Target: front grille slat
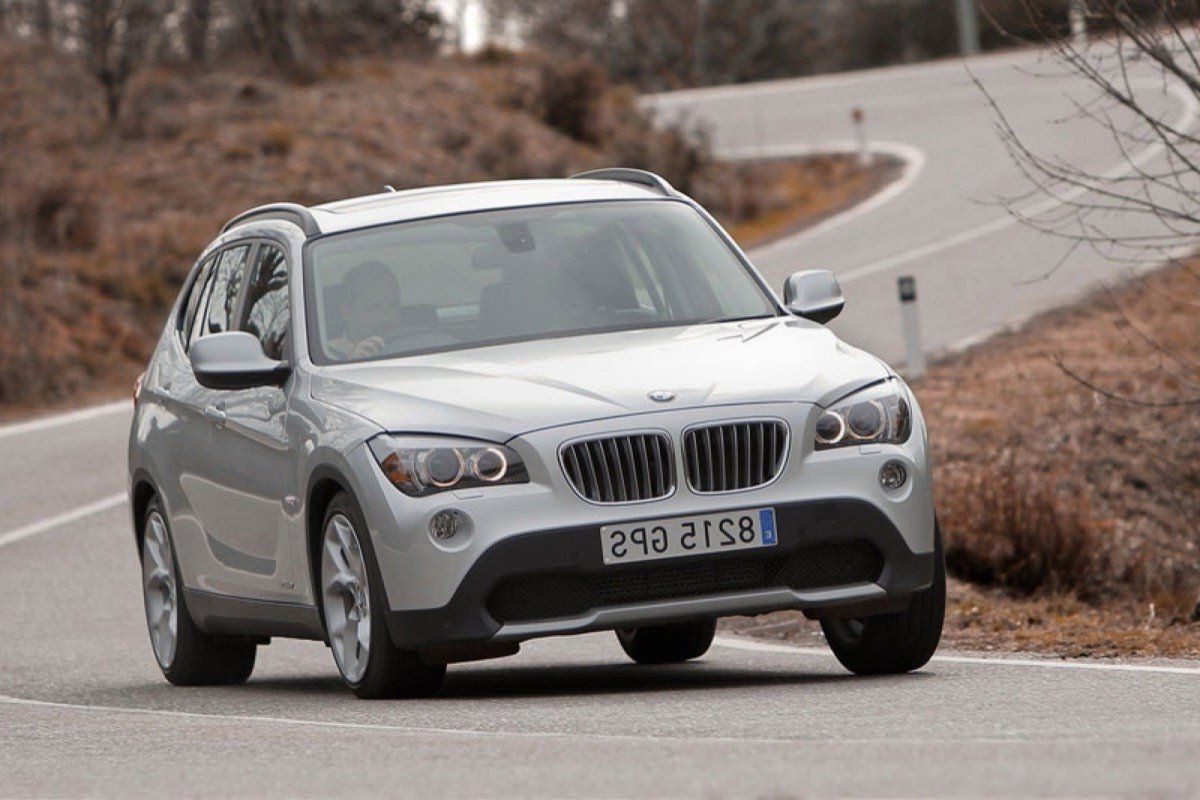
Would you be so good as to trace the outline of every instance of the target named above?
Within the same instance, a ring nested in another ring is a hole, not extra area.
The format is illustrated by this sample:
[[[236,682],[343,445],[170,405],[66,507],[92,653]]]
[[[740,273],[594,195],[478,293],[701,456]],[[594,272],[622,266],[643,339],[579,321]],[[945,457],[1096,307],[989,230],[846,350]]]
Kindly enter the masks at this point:
[[[755,484],[760,484],[764,482],[764,476],[766,472],[761,458],[754,458],[755,467],[754,478]],[[757,453],[763,453],[765,440],[764,426],[753,426],[756,431],[757,437],[756,441],[757,445]]]
[[[600,475],[601,479],[604,483],[600,497],[601,503],[614,503],[617,499],[617,493],[612,490],[612,472],[602,441],[593,441],[592,445],[595,453],[596,463],[596,467],[600,467]]]
[[[685,464],[684,473],[692,490],[701,493],[718,493],[750,489],[773,481],[781,471],[786,458],[789,431],[782,420],[749,420],[693,427],[686,431],[683,449]]]
[[[673,491],[672,466],[672,459],[670,441],[664,436],[654,436],[655,445],[658,486],[655,496],[659,497],[668,495]]]
[[[663,433],[635,433],[589,439],[570,443],[561,448],[560,460],[563,473],[574,489],[585,499],[599,503],[625,503],[656,499],[667,496],[674,491],[674,476],[669,438]]]
[[[626,502],[627,498],[624,472],[621,465],[619,446],[613,439],[607,439],[604,448],[613,477],[613,484],[615,488],[615,502]]]
[[[642,499],[642,495],[639,480],[638,465],[634,458],[631,439],[629,436],[621,440],[620,446],[625,464],[624,468],[629,488],[629,499],[635,501]]]
[[[649,453],[646,444],[646,436],[642,435],[636,437],[638,448],[637,455],[637,459],[640,470],[642,491],[643,495],[642,499],[654,496],[656,492],[655,485],[652,481],[651,476]]]

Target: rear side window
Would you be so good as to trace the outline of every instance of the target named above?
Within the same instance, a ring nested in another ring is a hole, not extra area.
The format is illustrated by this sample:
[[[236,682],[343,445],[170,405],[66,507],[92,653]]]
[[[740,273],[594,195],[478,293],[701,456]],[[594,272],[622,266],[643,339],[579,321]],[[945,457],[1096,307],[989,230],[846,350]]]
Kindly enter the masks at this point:
[[[247,288],[245,330],[259,338],[265,355],[276,360],[282,360],[290,316],[287,260],[282,249],[276,245],[264,244],[259,248],[251,278]]]
[[[209,257],[196,271],[195,277],[188,289],[188,295],[181,308],[178,324],[178,328],[186,340],[193,329],[198,308],[204,295],[209,271],[216,257]]]
[[[247,266],[250,245],[240,245],[226,250],[221,253],[213,270],[206,289],[207,298],[203,301],[205,310],[199,320],[200,326],[194,337],[226,332],[236,329],[236,318],[238,297]]]

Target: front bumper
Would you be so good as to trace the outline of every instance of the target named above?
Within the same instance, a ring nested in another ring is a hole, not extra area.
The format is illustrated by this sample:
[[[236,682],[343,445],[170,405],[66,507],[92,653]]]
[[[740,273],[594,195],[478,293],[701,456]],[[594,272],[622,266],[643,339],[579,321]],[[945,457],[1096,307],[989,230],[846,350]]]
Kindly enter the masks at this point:
[[[795,608],[869,614],[905,607],[911,594],[930,585],[934,572],[934,553],[914,553],[897,527],[877,506],[855,498],[775,504],[779,542],[774,548],[605,567],[600,553],[598,524],[545,530],[502,538],[478,556],[448,602],[440,608],[390,611],[387,619],[394,643],[403,648],[489,641],[509,641],[653,623]]]

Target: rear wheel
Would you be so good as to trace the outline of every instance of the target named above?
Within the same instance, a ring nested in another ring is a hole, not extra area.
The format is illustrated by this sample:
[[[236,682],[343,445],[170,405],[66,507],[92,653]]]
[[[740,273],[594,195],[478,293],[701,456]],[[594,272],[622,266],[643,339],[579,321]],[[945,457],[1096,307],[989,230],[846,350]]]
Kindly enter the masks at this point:
[[[935,529],[935,572],[931,587],[914,594],[907,609],[901,612],[856,619],[830,619],[820,621],[827,640],[837,659],[851,672],[862,675],[897,674],[916,670],[928,662],[936,650],[943,627],[946,598],[946,575],[940,531]]]
[[[426,665],[415,652],[397,649],[392,643],[385,621],[386,603],[382,587],[372,576],[379,574],[371,552],[364,544],[367,528],[360,511],[348,495],[341,493],[332,500],[326,512],[321,543],[320,572],[322,607],[328,639],[339,670],[347,686],[360,698],[370,699],[429,695],[436,691],[444,681],[445,665]]]
[[[245,682],[253,672],[257,646],[237,639],[215,636],[201,631],[193,622],[187,610],[165,515],[156,497],[150,502],[143,525],[142,560],[144,605],[153,652],[163,674],[170,683],[180,686],[235,684]]]
[[[716,620],[702,620],[694,622],[677,623],[617,630],[616,635],[626,654],[638,664],[655,664],[678,663],[700,657],[709,649],[715,636]]]

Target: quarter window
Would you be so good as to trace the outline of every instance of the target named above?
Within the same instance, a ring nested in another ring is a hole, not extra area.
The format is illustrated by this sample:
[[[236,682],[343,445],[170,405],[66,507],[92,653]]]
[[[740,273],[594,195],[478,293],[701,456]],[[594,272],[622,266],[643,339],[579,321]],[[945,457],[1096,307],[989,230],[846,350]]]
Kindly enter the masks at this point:
[[[198,336],[227,332],[236,329],[236,319],[237,303],[246,268],[251,245],[240,245],[221,252],[211,278],[206,310],[203,316],[203,328],[199,331]]]
[[[286,257],[282,249],[273,245],[262,245],[259,249],[251,279],[247,288],[245,329],[259,338],[265,355],[276,360],[283,360],[284,342],[288,328],[290,315],[288,285],[288,269]]]

